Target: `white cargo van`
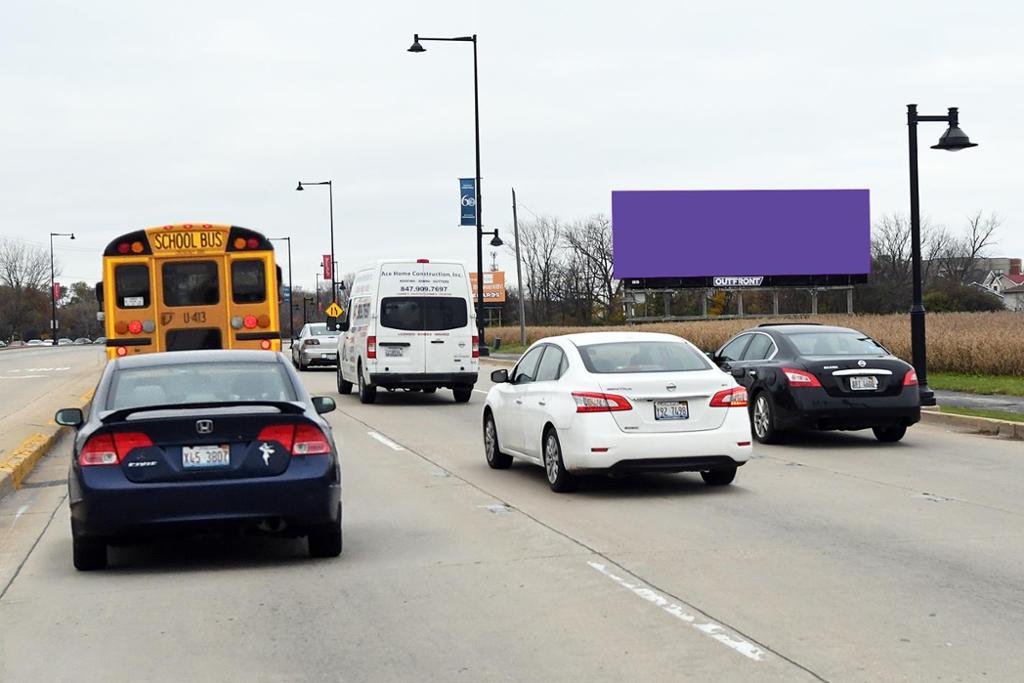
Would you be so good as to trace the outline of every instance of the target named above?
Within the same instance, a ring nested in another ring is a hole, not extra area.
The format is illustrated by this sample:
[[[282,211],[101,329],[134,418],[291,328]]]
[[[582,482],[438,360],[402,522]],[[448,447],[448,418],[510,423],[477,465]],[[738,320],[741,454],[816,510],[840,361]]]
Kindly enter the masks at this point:
[[[384,260],[357,272],[352,285],[346,318],[340,324],[337,384],[339,393],[348,394],[356,385],[362,403],[374,403],[377,388],[434,391],[439,388],[452,388],[456,402],[469,402],[479,372],[479,348],[471,289],[465,266],[460,262],[419,260]]]

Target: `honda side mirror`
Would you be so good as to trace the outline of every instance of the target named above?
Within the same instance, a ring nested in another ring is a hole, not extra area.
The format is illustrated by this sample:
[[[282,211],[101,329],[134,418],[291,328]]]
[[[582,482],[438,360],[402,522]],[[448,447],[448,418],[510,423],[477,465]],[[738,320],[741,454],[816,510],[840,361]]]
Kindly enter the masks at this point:
[[[60,425],[78,428],[84,423],[84,416],[82,410],[78,408],[65,408],[57,411],[54,418],[55,422]]]
[[[331,412],[336,409],[336,404],[332,397],[313,397],[312,402],[318,414],[323,414]]]

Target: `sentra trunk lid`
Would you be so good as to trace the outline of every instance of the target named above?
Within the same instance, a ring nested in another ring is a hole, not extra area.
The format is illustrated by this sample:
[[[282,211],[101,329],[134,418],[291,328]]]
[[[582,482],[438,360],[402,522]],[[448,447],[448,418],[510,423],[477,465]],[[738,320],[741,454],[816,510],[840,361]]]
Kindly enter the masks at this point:
[[[712,430],[721,427],[727,415],[727,409],[709,406],[715,393],[732,385],[719,370],[617,374],[603,374],[596,377],[602,392],[623,396],[633,405],[631,409],[611,412],[620,430],[627,433],[673,433]]]

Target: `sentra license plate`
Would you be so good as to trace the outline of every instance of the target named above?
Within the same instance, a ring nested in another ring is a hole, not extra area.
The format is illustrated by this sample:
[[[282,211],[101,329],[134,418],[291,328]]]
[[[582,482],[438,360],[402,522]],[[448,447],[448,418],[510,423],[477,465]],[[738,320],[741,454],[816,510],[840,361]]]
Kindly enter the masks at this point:
[[[202,446],[184,446],[182,452],[182,466],[187,469],[197,468],[225,467],[230,465],[230,453],[228,445],[206,445]]]
[[[403,354],[403,349],[400,347],[385,347],[385,357],[401,357]]]
[[[878,386],[878,379],[874,376],[854,376],[850,378],[850,384],[851,390],[877,390]]]
[[[654,406],[656,420],[683,420],[688,419],[688,403],[685,401],[655,401]]]

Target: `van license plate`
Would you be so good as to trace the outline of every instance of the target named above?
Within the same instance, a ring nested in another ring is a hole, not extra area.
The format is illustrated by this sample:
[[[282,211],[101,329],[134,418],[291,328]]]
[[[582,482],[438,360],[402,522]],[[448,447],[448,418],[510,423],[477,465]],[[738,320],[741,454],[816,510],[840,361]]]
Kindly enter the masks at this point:
[[[184,446],[182,452],[182,464],[185,469],[217,467],[224,467],[230,465],[229,445],[205,445],[203,446]]]
[[[688,419],[688,403],[685,401],[657,401],[654,403],[655,417],[656,420],[683,420]]]
[[[401,357],[403,349],[400,347],[385,347],[385,357]]]
[[[854,376],[850,378],[850,384],[851,390],[877,390],[878,386],[878,381],[876,376]]]

